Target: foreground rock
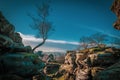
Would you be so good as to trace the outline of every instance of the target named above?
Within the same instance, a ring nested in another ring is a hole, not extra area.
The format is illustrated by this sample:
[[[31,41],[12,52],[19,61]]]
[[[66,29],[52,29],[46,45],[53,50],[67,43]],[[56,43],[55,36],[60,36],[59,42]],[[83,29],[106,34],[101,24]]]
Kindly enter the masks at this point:
[[[94,80],[120,80],[120,60],[119,62],[115,64],[100,72],[94,77]]]
[[[35,75],[39,73],[41,69],[44,69],[42,68],[46,65],[38,58],[38,56],[34,54],[24,53],[8,53],[6,54],[5,54],[1,56],[0,57],[0,64],[2,71],[1,73],[6,74],[6,73],[9,74],[14,74],[24,77],[29,77]]]
[[[50,75],[50,74],[53,75],[59,70],[60,64],[54,63],[50,63],[46,65],[43,71],[45,72],[43,73]]]
[[[45,66],[44,62],[39,58],[39,56],[33,53],[31,47],[29,46],[24,46],[23,42],[22,44],[22,39],[19,33],[17,32],[15,32],[15,27],[6,20],[4,16],[3,16],[1,12],[0,13],[0,80],[9,80],[7,79],[12,80],[47,80],[47,76],[43,73],[43,69]]]
[[[99,48],[95,47],[97,48],[92,48],[85,50],[87,49],[78,52],[77,50],[77,52],[73,51],[69,51],[66,53],[65,60],[64,64],[62,64],[58,72],[55,77],[59,80],[93,80],[91,79],[98,80],[106,80],[110,78],[111,78],[111,74],[113,74],[113,79],[111,80],[117,80],[116,78],[114,79],[115,75],[116,75],[118,76],[116,77],[120,79],[119,77],[120,71],[117,70],[120,70],[119,64],[120,63],[116,64],[120,59],[120,49],[112,48],[111,47]],[[104,79],[100,77],[104,76]]]

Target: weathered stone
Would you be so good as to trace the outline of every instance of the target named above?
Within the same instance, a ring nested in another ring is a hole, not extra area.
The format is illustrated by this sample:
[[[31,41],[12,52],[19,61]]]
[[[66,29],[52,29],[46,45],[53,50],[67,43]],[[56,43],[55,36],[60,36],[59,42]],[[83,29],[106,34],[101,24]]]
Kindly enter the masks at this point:
[[[12,24],[7,24],[3,25],[0,25],[0,33],[5,35],[9,35],[7,36],[12,35],[14,34],[15,27],[14,29],[14,26]]]
[[[65,64],[74,65],[75,61],[75,53],[67,53],[65,57]]]
[[[19,54],[13,53],[6,53],[8,54],[4,54],[0,56],[0,61],[2,65],[0,66],[3,66],[4,72],[8,74],[14,74],[19,75],[25,77],[30,77],[30,76],[38,74],[41,69],[43,69],[43,68],[45,65],[38,57],[36,54],[24,53],[17,53]]]
[[[54,64],[50,63],[52,64],[47,64],[44,69],[45,70],[43,70],[45,74],[55,74],[59,69],[60,65],[58,64]]]
[[[61,70],[65,70],[69,73],[73,73],[76,63],[75,65],[75,57],[76,57],[74,52],[70,52],[66,54],[64,64],[60,66],[62,67],[60,68]]]
[[[90,54],[89,56],[91,61],[91,65],[94,67],[95,66],[106,66],[106,67],[111,65],[115,63],[116,61],[116,59],[112,53],[99,52],[95,54]],[[98,55],[98,53],[99,53],[99,54]]]
[[[106,51],[104,52],[109,53],[114,53],[114,50],[112,48],[108,48],[104,50]]]
[[[44,62],[40,59],[39,59],[38,55],[34,54],[32,54],[32,48],[29,46],[24,46],[23,42],[22,44],[22,39],[19,33],[15,32],[15,27],[6,20],[4,16],[3,16],[1,12],[0,13],[0,70],[1,68],[0,73],[0,80],[9,80],[7,79],[12,80],[31,80],[34,75],[40,75],[42,70],[45,66]],[[40,77],[36,79],[39,80],[48,80],[43,78],[45,77],[40,78],[41,76]],[[23,76],[24,78],[24,79],[22,78]],[[34,80],[36,80],[35,78]]]
[[[120,80],[120,62],[119,62],[115,64],[100,72],[94,77],[94,80]]]
[[[71,73],[71,75],[74,71],[74,65],[62,64],[60,68],[60,71],[64,71],[64,69],[67,73]]]
[[[93,77],[97,75],[98,72],[100,72],[106,68],[98,67],[92,67],[91,70],[91,74]]]
[[[57,75],[63,75],[59,78],[65,80],[71,80],[69,79],[76,80],[90,80],[94,79],[97,80],[101,80],[103,79],[99,79],[93,78],[101,72],[105,70],[109,67],[116,63],[120,58],[119,56],[120,50],[120,49],[113,48],[107,47],[103,48],[90,48],[90,51],[89,49],[75,52],[76,51],[70,51],[66,54],[64,64],[61,65]],[[108,76],[110,75],[105,74]]]
[[[87,68],[84,69],[76,68],[76,72],[75,73],[76,77],[75,80],[89,80],[90,78],[89,74],[90,76],[90,70]]]
[[[46,62],[48,63],[49,62],[54,62],[55,60],[54,55],[53,54],[49,54]]]
[[[12,45],[14,43],[13,40],[6,36],[0,34],[0,46],[3,47],[8,47]]]
[[[87,55],[85,55],[82,53],[76,53],[76,57],[75,62],[76,63],[78,67],[83,67],[85,65],[85,61],[84,61],[87,57]]]
[[[5,51],[10,52],[32,52],[32,48],[29,46],[23,47],[25,46],[21,43],[17,43],[15,42],[10,38],[4,35],[1,35],[0,33],[0,51],[3,52],[7,52]]]
[[[19,33],[15,32],[13,35],[9,35],[9,36],[14,42],[18,43],[22,43],[22,39]]]

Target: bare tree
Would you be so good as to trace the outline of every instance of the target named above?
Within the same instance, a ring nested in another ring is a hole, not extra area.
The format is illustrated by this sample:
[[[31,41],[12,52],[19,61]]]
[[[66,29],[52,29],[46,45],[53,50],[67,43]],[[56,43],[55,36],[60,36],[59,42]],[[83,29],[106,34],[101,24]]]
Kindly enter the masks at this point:
[[[34,47],[32,51],[35,51],[35,49],[43,45],[48,38],[48,37],[50,33],[50,31],[52,31],[53,30],[51,22],[49,22],[47,18],[49,15],[50,10],[49,12],[50,9],[49,2],[47,1],[45,2],[44,2],[39,6],[37,6],[37,8],[38,12],[37,10],[38,17],[36,18],[33,16],[29,15],[32,19],[34,23],[33,22],[32,28],[38,30],[38,35],[37,36],[42,38],[42,42],[36,46]]]
[[[100,45],[104,43],[106,40],[107,42],[107,35],[100,33],[96,33],[90,36],[90,42],[96,44],[99,48],[100,46]]]
[[[78,49],[82,48],[87,49],[88,47],[92,47],[99,46],[97,47],[105,46],[104,42],[108,41],[107,38],[108,36],[104,34],[100,33],[96,33],[92,35],[87,37],[84,36],[80,38],[80,46],[79,44]]]
[[[120,39],[118,38],[111,38],[110,45],[111,43],[111,47],[116,47],[114,46],[119,47],[120,47]]]
[[[81,47],[85,49],[87,49],[89,44],[89,37],[86,37],[84,36],[80,38],[80,43],[79,48],[80,50],[80,46]]]

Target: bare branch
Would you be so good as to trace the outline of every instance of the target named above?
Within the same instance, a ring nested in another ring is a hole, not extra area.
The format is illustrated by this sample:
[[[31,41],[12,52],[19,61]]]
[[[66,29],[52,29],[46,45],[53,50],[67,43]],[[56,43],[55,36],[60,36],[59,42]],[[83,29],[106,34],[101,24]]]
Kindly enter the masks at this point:
[[[39,37],[40,37],[44,40],[42,42],[33,48],[33,51],[37,48],[41,46],[45,43],[46,39],[48,39],[48,37],[51,30],[52,32],[52,26],[51,22],[48,21],[47,18],[49,15],[49,11],[50,7],[49,2],[45,1],[47,2],[43,2],[40,6],[37,6],[37,11],[38,17],[37,18],[33,17],[35,16],[29,15],[32,19],[34,23],[32,27],[34,27],[32,28],[38,30]]]

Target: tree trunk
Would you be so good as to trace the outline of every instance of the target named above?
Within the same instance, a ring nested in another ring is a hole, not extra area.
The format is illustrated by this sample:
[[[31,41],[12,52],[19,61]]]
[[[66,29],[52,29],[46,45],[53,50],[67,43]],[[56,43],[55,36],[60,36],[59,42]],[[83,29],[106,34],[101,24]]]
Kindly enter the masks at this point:
[[[43,39],[43,41],[32,49],[32,52],[36,51],[34,50],[41,46],[45,43],[46,39]]]

